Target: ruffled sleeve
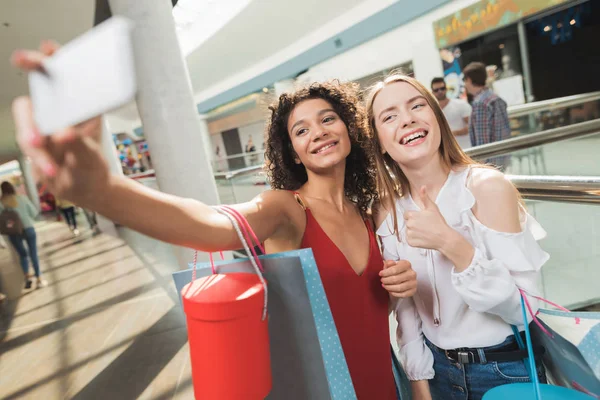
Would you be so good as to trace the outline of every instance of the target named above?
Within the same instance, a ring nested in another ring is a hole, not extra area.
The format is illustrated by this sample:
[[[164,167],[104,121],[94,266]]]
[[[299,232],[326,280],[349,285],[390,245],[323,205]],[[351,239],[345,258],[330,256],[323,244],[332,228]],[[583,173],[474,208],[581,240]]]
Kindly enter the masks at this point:
[[[409,380],[413,381],[430,379],[434,378],[433,355],[425,343],[422,331],[422,322],[415,305],[413,298],[395,299],[393,303],[394,312],[398,325],[396,331],[396,337],[399,348],[400,361]],[[377,235],[381,238],[383,258],[387,260],[398,260],[405,257],[402,253],[403,245],[395,234],[391,214],[377,230]],[[404,221],[401,206],[396,204],[399,220],[398,230],[402,233]]]
[[[426,346],[421,328],[422,323],[414,302],[413,298],[409,298],[398,301],[395,310],[395,314],[398,325],[396,333],[398,345],[400,350],[400,361],[409,380],[414,381],[432,379],[435,375],[433,367],[434,360],[431,350]]]
[[[522,231],[518,233],[506,233],[493,230],[482,224],[470,213],[468,228],[473,230],[472,235],[475,242],[475,253],[472,261],[468,268],[459,273],[452,271],[452,282],[455,288],[465,302],[472,309],[479,312],[485,312],[497,315],[510,324],[522,325],[519,288],[535,294],[539,293],[539,286],[540,269],[549,258],[548,254],[540,247],[537,241],[545,237],[545,231],[529,214],[523,212],[525,219],[521,225]]]

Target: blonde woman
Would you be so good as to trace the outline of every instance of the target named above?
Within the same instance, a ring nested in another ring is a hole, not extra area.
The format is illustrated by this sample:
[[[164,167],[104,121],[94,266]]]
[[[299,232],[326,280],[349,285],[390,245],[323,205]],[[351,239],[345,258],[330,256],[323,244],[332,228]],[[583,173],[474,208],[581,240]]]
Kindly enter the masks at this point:
[[[368,116],[375,139],[379,189],[382,200],[375,216],[386,260],[408,260],[417,274],[417,292],[414,297],[400,300],[396,307],[401,361],[408,376],[416,399],[480,399],[487,390],[506,383],[528,381],[528,373],[523,360],[527,353],[519,349],[511,325],[522,326],[519,287],[537,293],[541,266],[550,258],[536,242],[546,233],[523,208],[517,190],[498,170],[473,161],[459,147],[438,103],[426,88],[413,78],[395,75],[374,86],[368,97]],[[538,372],[544,381],[543,367],[539,364]]]
[[[26,280],[26,288],[29,289],[32,283],[29,277],[29,258],[33,266],[37,283],[37,287],[42,287],[46,285],[46,281],[42,280],[39,265],[37,250],[37,240],[34,225],[38,212],[36,208],[26,196],[17,195],[14,187],[10,182],[4,181],[0,186],[2,192],[2,196],[0,200],[1,209],[12,209],[17,213],[23,226],[23,232],[20,234],[13,234],[8,236],[11,243],[19,257],[21,266]]]

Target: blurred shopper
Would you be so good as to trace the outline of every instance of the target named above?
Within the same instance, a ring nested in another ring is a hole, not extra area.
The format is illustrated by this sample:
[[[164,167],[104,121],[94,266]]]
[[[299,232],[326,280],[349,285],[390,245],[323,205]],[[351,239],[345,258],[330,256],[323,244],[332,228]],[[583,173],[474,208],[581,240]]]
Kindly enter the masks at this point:
[[[101,232],[98,224],[97,219],[96,213],[90,210],[84,209],[83,208],[83,212],[94,235],[100,234]]]
[[[37,217],[38,211],[28,198],[17,194],[12,183],[4,181],[0,186],[2,194],[0,201],[0,208],[2,211],[0,214],[0,222],[11,243],[15,249],[19,257],[21,266],[26,280],[25,288],[30,289],[32,284],[29,273],[29,257],[33,266],[38,288],[47,285],[46,281],[42,280],[40,271],[37,251],[36,234],[34,227],[35,218]]]
[[[469,127],[469,134],[472,146],[477,146],[507,139],[511,137],[511,130],[507,110],[507,103],[485,86],[488,77],[485,64],[478,62],[472,62],[463,70],[465,86],[468,93],[473,96],[472,111]],[[504,170],[509,160],[509,156],[501,156],[486,160],[486,162],[497,166]]]
[[[469,118],[473,109],[466,101],[459,99],[448,98],[446,84],[444,78],[440,77],[435,77],[431,83],[431,90],[439,103],[452,131],[452,133],[462,149],[466,149],[471,147],[471,141],[469,135]]]
[[[68,225],[74,236],[79,236],[79,231],[77,227],[76,212],[74,204],[68,201],[63,199],[57,198],[56,203],[58,208],[62,213]]]

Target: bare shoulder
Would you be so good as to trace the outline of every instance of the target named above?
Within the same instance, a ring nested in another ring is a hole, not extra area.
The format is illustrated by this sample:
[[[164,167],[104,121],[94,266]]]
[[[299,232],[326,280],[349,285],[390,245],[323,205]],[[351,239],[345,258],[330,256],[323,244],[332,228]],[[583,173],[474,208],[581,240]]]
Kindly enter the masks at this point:
[[[489,200],[496,202],[505,200],[517,202],[518,200],[518,196],[517,191],[513,184],[509,181],[503,173],[495,169],[487,168],[478,168],[476,167],[471,170],[471,178],[469,184],[469,188],[479,203],[481,201],[486,202]]]
[[[263,192],[256,197],[252,201],[259,210],[264,209],[268,209],[273,217],[282,217],[276,214],[283,214],[291,222],[295,225],[300,221],[301,223],[305,218],[305,213],[298,201],[295,195],[292,191],[282,190],[268,190]]]
[[[518,192],[514,185],[507,179],[503,173],[497,170],[488,168],[476,168],[472,169],[469,184],[469,188],[476,200],[473,212],[478,220],[487,226],[498,231],[511,232],[518,232],[520,229],[519,218],[519,197]]]
[[[294,210],[300,208],[293,192],[285,190],[266,190],[255,197],[252,201],[259,207],[267,207],[280,212],[286,212],[289,210]]]

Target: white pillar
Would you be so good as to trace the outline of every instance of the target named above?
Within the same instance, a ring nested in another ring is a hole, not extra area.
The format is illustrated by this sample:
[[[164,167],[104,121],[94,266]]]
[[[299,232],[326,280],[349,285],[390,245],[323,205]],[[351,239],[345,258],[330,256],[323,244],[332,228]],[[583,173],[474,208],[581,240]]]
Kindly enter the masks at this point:
[[[213,146],[207,121],[207,114],[199,114],[198,117],[199,124],[201,137],[203,142],[204,152],[202,153],[198,153],[198,156],[204,157],[213,165],[210,161],[216,161],[215,157],[212,150]],[[220,203],[220,200],[217,193],[217,203]]]
[[[101,146],[104,157],[112,174],[123,175],[123,173],[120,161],[117,155],[116,149],[112,135],[108,118],[103,116],[102,125],[102,129]],[[98,214],[97,217],[98,226],[102,232],[114,237],[119,237],[119,235],[115,225],[112,221]]]
[[[206,156],[205,146],[193,97],[191,85],[186,65],[177,39],[170,0],[108,0],[113,15],[122,15],[134,21],[136,25],[133,33],[133,39],[138,87],[137,104],[161,191],[188,198],[194,198],[209,204],[217,204],[218,198],[210,161]],[[193,255],[193,250],[177,248],[176,253],[181,267],[186,268]]]
[[[30,162],[29,160],[22,156],[19,156],[18,160],[22,174],[22,178],[29,198],[39,212],[40,209],[40,201],[36,181],[32,173]]]

